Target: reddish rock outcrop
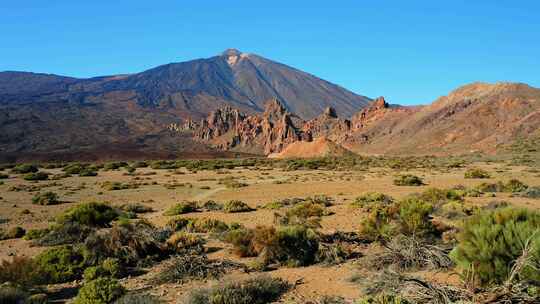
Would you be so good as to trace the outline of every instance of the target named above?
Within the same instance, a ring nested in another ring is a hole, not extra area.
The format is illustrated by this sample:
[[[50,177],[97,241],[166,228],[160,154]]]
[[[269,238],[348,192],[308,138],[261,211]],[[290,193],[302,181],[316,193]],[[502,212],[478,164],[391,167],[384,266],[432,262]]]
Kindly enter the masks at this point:
[[[229,150],[242,148],[247,151],[268,154],[280,151],[287,145],[307,138],[299,128],[304,122],[296,116],[288,112],[282,104],[276,99],[271,99],[265,103],[265,111],[259,115],[246,115],[229,107],[212,112],[207,118],[202,120],[199,126],[194,129],[194,135],[197,139],[209,142],[213,145],[221,149]]]

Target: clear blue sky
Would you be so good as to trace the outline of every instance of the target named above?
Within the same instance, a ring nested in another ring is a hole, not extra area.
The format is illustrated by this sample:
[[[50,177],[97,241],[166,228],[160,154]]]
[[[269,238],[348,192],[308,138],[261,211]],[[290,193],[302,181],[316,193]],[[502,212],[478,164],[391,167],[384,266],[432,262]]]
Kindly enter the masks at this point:
[[[235,48],[281,62],[311,73],[356,92],[371,97],[383,95],[392,103],[410,104],[427,103],[461,85],[475,81],[517,81],[540,87],[540,0],[508,1],[503,0],[447,1],[314,1],[236,1],[232,0],[164,1],[111,0],[107,1],[46,0],[4,1],[0,3],[0,70],[16,70],[44,72],[81,77],[137,72],[162,64],[212,56],[228,48]]]

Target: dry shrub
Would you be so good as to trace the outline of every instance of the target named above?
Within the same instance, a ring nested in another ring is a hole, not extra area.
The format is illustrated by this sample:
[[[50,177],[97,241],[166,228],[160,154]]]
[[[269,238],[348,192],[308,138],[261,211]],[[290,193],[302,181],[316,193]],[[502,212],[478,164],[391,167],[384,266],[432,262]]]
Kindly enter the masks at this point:
[[[158,284],[169,283],[179,284],[191,280],[216,279],[221,277],[229,270],[242,268],[244,267],[240,264],[225,260],[211,260],[205,255],[200,255],[185,254],[173,258],[165,263],[164,270],[157,274],[154,279],[154,282]]]
[[[252,230],[234,230],[228,233],[225,237],[225,241],[232,243],[235,247],[235,251],[241,256],[258,256],[262,265],[267,265],[274,262],[283,263],[290,266],[302,266],[311,264],[315,261],[318,248],[318,235],[312,230],[303,226],[288,226],[277,229],[273,227],[259,226]]]
[[[419,303],[442,304],[450,304],[465,301],[469,301],[472,297],[471,293],[463,289],[455,287],[436,284],[427,282],[418,278],[409,277],[392,271],[385,270],[374,275],[363,281],[363,292],[368,295],[373,296],[394,296],[406,302],[397,302],[400,303]],[[374,303],[386,303],[384,302],[371,302]]]
[[[352,207],[359,208],[368,212],[375,208],[379,208],[383,206],[387,206],[392,204],[394,200],[389,196],[382,193],[376,192],[370,192],[358,197],[350,204]]]
[[[224,222],[215,219],[207,218],[191,218],[177,217],[172,219],[167,223],[167,227],[175,231],[184,230],[188,232],[199,233],[222,233],[232,229],[240,227],[238,224],[233,224],[229,225]]]
[[[151,224],[145,221],[139,221],[132,223],[116,223],[109,231],[101,232],[97,232],[87,238],[85,242],[85,247],[89,253],[88,258],[92,264],[96,264],[107,258],[118,258],[123,265],[135,265],[149,261],[162,259],[166,252],[166,248],[158,237],[159,231]]]
[[[254,210],[245,203],[239,200],[233,200],[226,202],[223,206],[223,211],[229,213],[248,212],[252,211]]]
[[[200,253],[204,252],[204,244],[206,243],[204,239],[197,235],[185,232],[177,232],[170,237],[167,241],[167,246],[169,250],[175,253],[185,253],[189,252],[194,253]]]
[[[383,252],[366,258],[366,263],[371,268],[379,270],[389,267],[398,271],[410,269],[448,269],[454,265],[448,255],[451,249],[450,247],[445,247],[428,244],[425,240],[415,237],[411,237],[403,235],[395,236],[390,242],[385,244]]]
[[[0,283],[9,282],[24,286],[30,286],[41,283],[45,280],[41,276],[37,268],[36,263],[32,259],[25,257],[21,257],[15,256],[11,261],[3,260],[0,264]]]

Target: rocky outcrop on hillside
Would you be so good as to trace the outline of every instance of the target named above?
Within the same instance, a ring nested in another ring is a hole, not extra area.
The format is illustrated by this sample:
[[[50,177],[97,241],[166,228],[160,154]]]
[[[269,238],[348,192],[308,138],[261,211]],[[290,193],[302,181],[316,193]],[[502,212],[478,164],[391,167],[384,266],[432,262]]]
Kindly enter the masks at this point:
[[[202,120],[198,125],[193,128],[193,133],[194,137],[201,141],[207,142],[218,148],[226,150],[241,150],[268,154],[280,151],[287,145],[293,142],[309,139],[299,128],[304,122],[295,115],[287,111],[281,102],[276,99],[272,99],[266,102],[263,114],[246,115],[237,110],[227,107],[212,112],[207,118]]]

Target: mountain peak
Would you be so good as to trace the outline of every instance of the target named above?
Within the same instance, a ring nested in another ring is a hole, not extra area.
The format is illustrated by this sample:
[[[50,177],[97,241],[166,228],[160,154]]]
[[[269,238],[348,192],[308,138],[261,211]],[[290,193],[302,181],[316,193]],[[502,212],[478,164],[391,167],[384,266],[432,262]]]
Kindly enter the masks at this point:
[[[227,57],[234,56],[238,56],[242,55],[242,52],[237,49],[233,48],[229,48],[222,52],[222,56]]]

